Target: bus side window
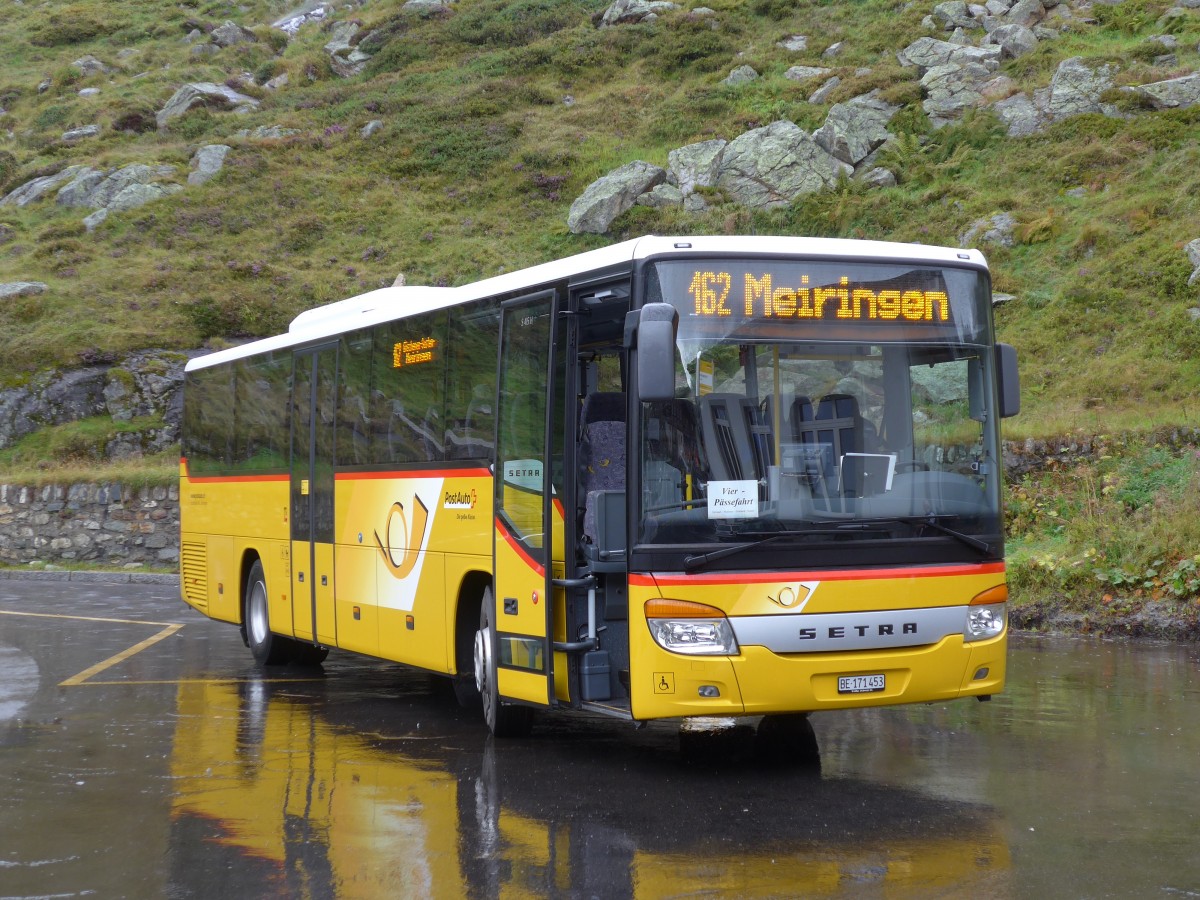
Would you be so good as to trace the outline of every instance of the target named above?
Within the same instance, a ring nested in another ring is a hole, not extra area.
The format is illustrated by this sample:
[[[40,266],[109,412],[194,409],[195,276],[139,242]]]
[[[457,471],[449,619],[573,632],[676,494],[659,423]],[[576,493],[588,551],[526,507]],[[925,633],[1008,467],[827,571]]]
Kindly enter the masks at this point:
[[[493,302],[466,310],[454,309],[450,311],[446,360],[445,412],[441,420],[446,456],[450,459],[492,459],[495,421],[493,411],[496,387],[496,348],[499,338],[499,306]]]

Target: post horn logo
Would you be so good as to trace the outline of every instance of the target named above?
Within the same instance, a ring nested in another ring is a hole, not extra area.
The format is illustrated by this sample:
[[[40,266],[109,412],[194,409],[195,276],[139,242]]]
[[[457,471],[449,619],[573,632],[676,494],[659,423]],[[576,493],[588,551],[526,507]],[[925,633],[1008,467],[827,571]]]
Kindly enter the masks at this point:
[[[414,494],[411,529],[403,503],[395,502],[389,510],[384,528],[386,543],[376,530],[374,534],[376,544],[384,563],[394,578],[402,580],[411,574],[416,565],[428,522],[428,510],[419,497]]]
[[[802,610],[818,586],[820,582],[811,582],[809,583],[799,583],[794,587],[788,586],[781,589],[776,596],[768,595],[769,600],[782,608],[799,612]]]

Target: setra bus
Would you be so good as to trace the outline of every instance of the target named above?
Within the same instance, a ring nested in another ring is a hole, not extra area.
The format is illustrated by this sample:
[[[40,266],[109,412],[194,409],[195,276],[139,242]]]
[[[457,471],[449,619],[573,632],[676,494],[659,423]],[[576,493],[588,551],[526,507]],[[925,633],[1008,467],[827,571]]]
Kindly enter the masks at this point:
[[[634,720],[703,716],[789,716],[828,709],[989,697],[1003,688],[1007,637],[999,420],[1019,411],[1016,351],[994,341],[988,268],[978,251],[889,243],[789,237],[645,237],[455,288],[388,287],[297,315],[287,333],[191,360],[186,369],[181,460],[181,589],[184,601],[210,617],[236,624],[258,664],[319,663],[332,646],[449,675],[461,702],[481,705],[487,725],[497,736],[527,732],[534,709],[584,709]]]

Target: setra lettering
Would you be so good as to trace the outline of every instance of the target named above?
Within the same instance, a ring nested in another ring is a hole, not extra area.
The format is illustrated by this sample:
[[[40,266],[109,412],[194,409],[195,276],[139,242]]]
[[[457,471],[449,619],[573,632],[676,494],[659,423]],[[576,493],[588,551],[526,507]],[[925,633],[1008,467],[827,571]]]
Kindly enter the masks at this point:
[[[859,637],[866,637],[871,633],[873,627],[875,636],[885,637],[896,636],[898,627],[900,635],[918,635],[918,624],[914,622],[903,622],[898,625],[891,623],[882,623],[874,626],[866,625],[848,626]],[[816,640],[822,638],[829,640],[838,640],[848,637],[847,626],[828,626],[823,634],[819,634],[819,629],[811,627],[803,627],[798,630],[798,639],[803,640]]]

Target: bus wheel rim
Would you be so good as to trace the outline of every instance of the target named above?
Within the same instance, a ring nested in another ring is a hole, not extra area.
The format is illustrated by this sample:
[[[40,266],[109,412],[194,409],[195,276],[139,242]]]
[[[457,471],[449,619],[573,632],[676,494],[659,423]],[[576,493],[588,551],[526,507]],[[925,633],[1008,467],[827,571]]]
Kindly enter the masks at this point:
[[[486,698],[490,657],[490,635],[488,631],[481,629],[476,632],[474,646],[474,671],[476,687],[481,695]]]
[[[264,594],[259,585],[255,585],[251,598],[250,609],[250,624],[251,636],[254,643],[261,644],[267,633],[267,621]]]

